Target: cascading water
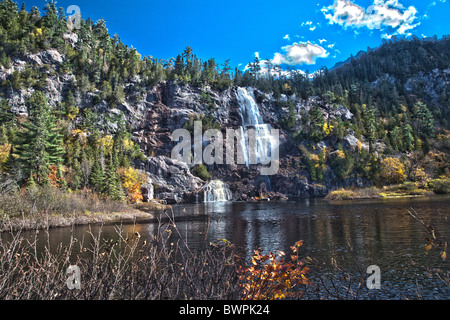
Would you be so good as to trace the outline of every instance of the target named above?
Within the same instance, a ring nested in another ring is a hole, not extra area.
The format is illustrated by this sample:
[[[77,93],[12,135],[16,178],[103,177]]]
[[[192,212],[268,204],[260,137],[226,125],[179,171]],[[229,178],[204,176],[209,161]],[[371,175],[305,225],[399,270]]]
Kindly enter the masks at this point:
[[[276,147],[276,142],[271,133],[271,128],[269,124],[264,123],[257,104],[252,93],[243,88],[238,87],[237,90],[237,96],[242,120],[241,137],[242,153],[243,153],[246,165],[263,163],[262,158],[268,159],[271,149]],[[232,200],[232,193],[226,184],[219,180],[213,180],[207,184],[200,190],[204,192],[204,203],[217,202],[224,202]],[[270,180],[267,176],[266,188],[270,189]],[[254,135],[251,139],[249,132],[250,129],[254,129]]]
[[[232,199],[232,194],[230,190],[226,184],[219,180],[213,180],[207,184],[203,187],[204,195],[204,201],[205,203],[212,202],[222,202],[231,201]]]
[[[247,89],[239,87],[237,90],[237,95],[242,121],[242,137],[243,141],[242,146],[245,146],[243,152],[245,156],[246,165],[253,164],[257,164],[261,162],[261,156],[268,157],[270,149],[275,147],[275,141],[270,131],[270,125],[264,123],[257,104],[253,96],[253,94],[249,93]],[[252,126],[255,130],[255,136],[256,140],[253,151],[249,146],[248,128]],[[256,163],[250,163],[249,159],[253,155],[256,160]]]
[[[237,90],[237,96],[241,113],[242,123],[244,127],[261,125],[264,124],[257,105],[253,96],[248,93],[247,89],[239,87]]]

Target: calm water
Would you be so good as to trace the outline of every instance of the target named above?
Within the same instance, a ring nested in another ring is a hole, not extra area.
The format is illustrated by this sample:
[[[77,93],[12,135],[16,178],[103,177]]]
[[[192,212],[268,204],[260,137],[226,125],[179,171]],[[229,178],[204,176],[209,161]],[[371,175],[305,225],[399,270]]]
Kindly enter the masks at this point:
[[[424,221],[434,227],[438,236],[450,242],[450,196],[393,200],[376,200],[329,202],[319,199],[295,202],[233,203],[220,203],[174,206],[173,211],[178,229],[192,249],[201,248],[211,241],[225,238],[249,254],[256,248],[261,248],[264,253],[279,250],[289,251],[289,247],[299,240],[304,240],[301,254],[318,260],[324,266],[312,268],[311,278],[316,281],[333,277],[343,285],[347,283],[331,265],[332,258],[336,261],[339,267],[355,276],[370,277],[365,273],[368,266],[377,265],[381,270],[381,290],[371,290],[369,296],[373,298],[390,299],[398,299],[422,297],[426,299],[450,299],[450,289],[435,274],[437,270],[443,276],[447,276],[450,271],[449,260],[443,262],[435,251],[427,255],[424,250],[425,240],[429,235],[424,227],[409,215],[407,210],[412,207],[419,213]],[[157,233],[159,223],[147,222],[136,225],[123,226],[125,232],[139,231],[143,238],[149,238]],[[68,242],[69,228],[51,229],[50,236],[52,245]],[[103,226],[102,231],[105,237],[118,238],[113,226]],[[75,228],[75,237],[80,238],[90,229],[86,226]],[[155,213],[156,216],[164,217],[164,213]],[[91,227],[95,234],[97,226]]]

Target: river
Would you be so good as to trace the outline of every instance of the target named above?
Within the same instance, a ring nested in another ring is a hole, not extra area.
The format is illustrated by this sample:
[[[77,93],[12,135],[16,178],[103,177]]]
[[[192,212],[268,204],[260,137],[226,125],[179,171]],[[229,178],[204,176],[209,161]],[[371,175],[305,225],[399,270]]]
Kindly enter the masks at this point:
[[[449,259],[443,261],[439,255],[440,248],[425,252],[426,238],[430,236],[425,227],[408,214],[408,209],[412,208],[419,213],[425,223],[433,226],[439,239],[450,240],[450,196],[434,196],[430,197],[381,200],[338,201],[331,202],[321,199],[310,199],[298,201],[250,203],[228,202],[188,205],[177,205],[172,208],[178,230],[191,249],[200,249],[212,241],[226,239],[239,248],[244,249],[248,256],[258,247],[265,253],[283,250],[289,253],[289,247],[299,240],[305,241],[301,251],[302,256],[312,258],[320,264],[311,265],[311,279],[332,286],[331,278],[340,293],[348,283],[343,274],[348,273],[355,279],[366,279],[371,275],[366,273],[368,267],[374,265],[381,269],[381,290],[361,290],[361,298],[382,299],[403,299],[407,298],[442,299],[450,299],[450,288],[438,277],[449,277]],[[122,226],[126,232],[138,231],[144,239],[154,236],[158,229],[158,222],[143,222],[136,225],[128,225]],[[50,229],[50,241],[53,246],[67,242],[71,231],[67,228]],[[95,232],[100,226],[80,226],[75,228],[74,236],[81,239],[89,229]],[[103,237],[115,237],[115,226],[102,226]],[[365,288],[366,282],[357,283],[353,281],[351,286]],[[156,216],[166,217],[163,212],[156,212]],[[338,271],[336,265],[344,272]]]

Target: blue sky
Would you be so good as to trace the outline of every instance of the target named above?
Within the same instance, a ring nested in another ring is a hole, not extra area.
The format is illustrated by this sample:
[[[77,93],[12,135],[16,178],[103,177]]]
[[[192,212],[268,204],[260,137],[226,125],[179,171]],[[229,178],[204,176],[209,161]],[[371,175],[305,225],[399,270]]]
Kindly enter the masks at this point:
[[[383,38],[388,39],[394,36],[440,37],[450,33],[450,0],[413,1],[409,0],[332,0],[300,1],[282,0],[278,1],[212,0],[130,0],[126,1],[102,0],[59,0],[56,6],[66,8],[72,5],[79,5],[83,19],[90,17],[95,21],[103,17],[111,34],[117,33],[125,44],[135,47],[142,55],[149,55],[163,59],[168,59],[181,53],[188,44],[200,58],[206,59],[214,57],[219,64],[230,58],[231,66],[243,69],[258,54],[261,59],[269,59],[275,64],[285,69],[289,67],[313,72],[323,66],[330,68],[337,62],[345,60],[352,54],[381,45]],[[46,0],[25,1],[27,10],[36,5],[42,12]]]

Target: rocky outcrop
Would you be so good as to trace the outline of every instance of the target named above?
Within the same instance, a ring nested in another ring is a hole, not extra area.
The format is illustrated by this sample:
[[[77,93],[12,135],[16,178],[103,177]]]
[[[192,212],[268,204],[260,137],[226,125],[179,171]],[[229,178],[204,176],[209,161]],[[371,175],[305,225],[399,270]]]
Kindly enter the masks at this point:
[[[187,164],[164,156],[158,156],[156,157],[151,157],[147,160],[136,163],[137,168],[146,172],[148,175],[152,185],[153,189],[154,198],[166,200],[169,203],[177,203],[183,201],[184,195],[186,193],[191,193],[200,189],[204,183],[201,179],[192,175]]]
[[[60,54],[57,50],[53,49],[48,49],[50,50],[43,51],[36,54],[29,55],[27,58],[27,61],[32,64],[39,66],[41,66],[45,64],[51,66],[56,67],[63,63],[64,59],[65,59],[63,55]]]
[[[405,89],[412,94],[420,93],[420,95],[424,96],[428,102],[430,102],[435,105],[445,105],[445,100],[447,96],[448,89],[450,85],[450,68],[441,70],[437,69],[427,73],[420,72],[415,76],[407,80],[405,85]]]

